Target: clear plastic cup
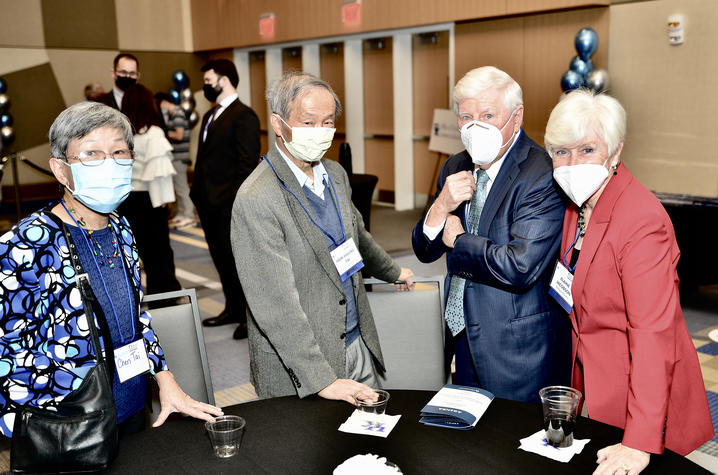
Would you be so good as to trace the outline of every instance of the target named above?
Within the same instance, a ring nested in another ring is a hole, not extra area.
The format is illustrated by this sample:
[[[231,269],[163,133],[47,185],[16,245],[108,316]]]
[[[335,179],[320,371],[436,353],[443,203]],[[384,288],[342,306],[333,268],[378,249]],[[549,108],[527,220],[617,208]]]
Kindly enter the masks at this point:
[[[573,442],[573,438],[578,406],[582,396],[581,392],[573,388],[564,386],[550,386],[541,389],[539,393],[542,403],[544,423],[544,427],[546,432],[546,440],[549,445],[562,448],[571,446]]]
[[[205,425],[207,431],[216,457],[223,458],[233,457],[239,450],[243,435],[245,425],[245,421],[242,417],[231,415],[226,415],[215,418],[213,422],[206,422]]]
[[[390,395],[387,391],[378,389],[371,389],[354,394],[354,398],[357,403],[357,409],[362,412],[373,415],[380,415],[385,413]]]

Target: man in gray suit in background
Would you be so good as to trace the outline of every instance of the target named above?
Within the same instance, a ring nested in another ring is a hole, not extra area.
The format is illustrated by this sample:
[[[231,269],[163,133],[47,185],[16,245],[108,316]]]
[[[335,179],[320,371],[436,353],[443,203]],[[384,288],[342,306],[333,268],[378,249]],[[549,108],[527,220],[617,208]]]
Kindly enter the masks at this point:
[[[408,269],[400,268],[366,231],[360,214],[352,204],[348,177],[339,163],[321,158],[332,143],[335,119],[341,111],[339,100],[328,83],[305,73],[289,72],[268,87],[267,98],[272,111],[270,120],[277,142],[240,188],[233,206],[231,237],[239,277],[247,299],[251,379],[257,393],[262,398],[292,395],[303,397],[314,394],[329,399],[345,400],[354,404],[353,395],[369,387],[378,388],[377,367],[383,368],[383,359],[376,330],[359,269],[365,267],[371,275],[388,282],[403,281],[398,287],[404,290],[413,288],[413,273]]]

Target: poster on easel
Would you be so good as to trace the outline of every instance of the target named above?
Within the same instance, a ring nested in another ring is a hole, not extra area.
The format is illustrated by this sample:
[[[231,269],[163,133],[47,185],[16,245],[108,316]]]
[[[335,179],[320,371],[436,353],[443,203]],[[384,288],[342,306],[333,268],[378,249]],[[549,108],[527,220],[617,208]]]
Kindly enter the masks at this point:
[[[461,141],[456,116],[452,110],[446,109],[434,109],[431,133],[428,147],[430,151],[439,152],[450,156],[461,151],[465,148]]]

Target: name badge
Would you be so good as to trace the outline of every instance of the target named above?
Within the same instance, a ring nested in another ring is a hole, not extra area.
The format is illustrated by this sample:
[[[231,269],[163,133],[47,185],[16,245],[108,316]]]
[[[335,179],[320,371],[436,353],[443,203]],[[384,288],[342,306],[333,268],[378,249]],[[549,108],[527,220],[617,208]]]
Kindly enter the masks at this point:
[[[138,375],[148,372],[150,368],[144,341],[142,338],[114,350],[114,354],[115,364],[120,382],[122,383]]]
[[[573,306],[573,302],[571,290],[572,283],[574,275],[558,260],[551,279],[549,293],[561,306],[567,313],[570,313]]]
[[[339,274],[342,282],[346,280],[359,270],[364,267],[362,258],[352,238],[350,238],[330,252],[331,256]]]

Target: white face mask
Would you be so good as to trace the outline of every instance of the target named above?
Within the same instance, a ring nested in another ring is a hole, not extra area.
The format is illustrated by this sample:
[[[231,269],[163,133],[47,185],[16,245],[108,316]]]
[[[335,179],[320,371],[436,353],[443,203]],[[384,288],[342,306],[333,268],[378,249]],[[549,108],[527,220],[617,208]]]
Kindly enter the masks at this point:
[[[479,165],[484,165],[490,163],[496,159],[501,149],[513,139],[514,135],[513,133],[506,143],[502,143],[503,139],[502,132],[510,122],[516,110],[515,109],[503,127],[499,129],[493,125],[485,122],[473,121],[467,123],[462,126],[460,130],[461,139],[474,164]]]
[[[553,170],[553,177],[567,195],[577,206],[581,207],[601,186],[609,175],[609,173],[604,161],[604,165],[594,164],[580,164],[568,166],[562,166]]]
[[[303,161],[312,163],[320,161],[331,145],[336,128],[320,127],[290,127],[278,114],[277,116],[284,124],[291,128],[292,134],[292,142],[287,142],[282,136],[286,149],[296,158]]]

